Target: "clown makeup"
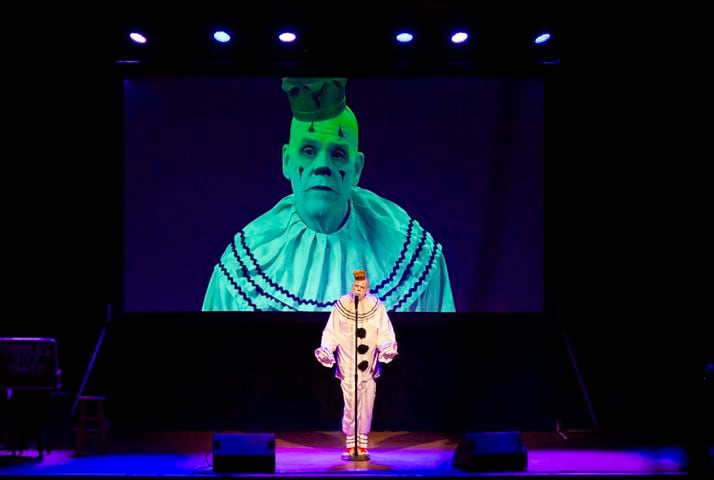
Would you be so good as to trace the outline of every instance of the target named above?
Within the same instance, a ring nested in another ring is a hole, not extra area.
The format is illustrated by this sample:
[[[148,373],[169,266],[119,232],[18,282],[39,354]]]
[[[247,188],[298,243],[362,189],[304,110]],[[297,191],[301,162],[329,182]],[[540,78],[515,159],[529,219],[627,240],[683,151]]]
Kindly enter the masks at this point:
[[[312,229],[324,233],[331,233],[339,229],[345,220],[349,210],[349,204],[352,188],[358,184],[364,162],[364,155],[358,151],[358,131],[356,119],[350,109],[346,109],[342,114],[335,118],[316,122],[304,122],[293,119],[290,132],[290,143],[283,146],[283,174],[291,183],[298,213],[303,221]]]
[[[363,299],[367,294],[369,290],[369,285],[367,280],[357,280],[353,283],[352,292],[354,297],[358,297],[359,299]]]

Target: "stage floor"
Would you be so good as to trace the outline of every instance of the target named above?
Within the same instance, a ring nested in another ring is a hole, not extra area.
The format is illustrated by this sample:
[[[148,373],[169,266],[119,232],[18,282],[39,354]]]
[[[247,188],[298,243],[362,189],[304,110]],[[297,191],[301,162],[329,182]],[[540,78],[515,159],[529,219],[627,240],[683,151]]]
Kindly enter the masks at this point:
[[[682,468],[687,462],[682,448],[661,446],[606,448],[586,436],[572,436],[566,440],[554,432],[523,432],[522,437],[528,451],[528,463],[525,472],[470,473],[459,470],[451,464],[459,436],[428,432],[373,432],[370,436],[370,460],[359,462],[342,461],[340,457],[343,447],[343,435],[339,432],[316,431],[276,433],[275,474],[245,473],[239,475],[254,477],[329,477],[350,474],[362,478],[383,476],[433,478],[475,476],[523,477],[574,476],[581,478],[610,478],[666,476],[684,476]],[[54,450],[40,458],[33,448],[13,458],[8,450],[2,451],[0,476],[27,477],[61,476],[66,477],[156,477],[223,476],[228,474],[214,473],[212,467],[212,441],[214,432],[149,432],[112,433],[108,452],[100,453],[92,449],[79,457],[71,449]]]

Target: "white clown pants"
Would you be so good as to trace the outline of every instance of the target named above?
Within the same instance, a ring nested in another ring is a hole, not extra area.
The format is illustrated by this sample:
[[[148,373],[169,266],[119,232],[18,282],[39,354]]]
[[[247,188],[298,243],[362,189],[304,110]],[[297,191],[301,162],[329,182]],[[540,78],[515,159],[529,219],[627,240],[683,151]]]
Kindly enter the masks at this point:
[[[374,402],[376,395],[376,381],[372,378],[358,383],[358,393],[357,404],[358,415],[357,420],[360,437],[360,446],[366,448],[366,439],[371,429]],[[348,442],[354,446],[354,436],[355,402],[354,379],[340,381],[343,394],[344,408],[342,422],[342,431],[348,438]],[[365,445],[361,445],[363,437]]]

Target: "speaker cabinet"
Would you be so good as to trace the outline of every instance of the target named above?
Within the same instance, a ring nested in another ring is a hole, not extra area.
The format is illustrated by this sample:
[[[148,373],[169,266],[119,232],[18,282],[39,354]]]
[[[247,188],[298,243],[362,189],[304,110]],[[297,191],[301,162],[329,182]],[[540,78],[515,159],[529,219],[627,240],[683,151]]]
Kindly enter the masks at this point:
[[[45,338],[1,337],[0,342],[0,389],[29,390],[57,390],[61,388],[61,371],[58,366],[57,341],[52,338]]]
[[[523,444],[520,432],[488,432],[484,433],[466,433],[459,442],[453,458],[452,465],[461,470],[475,472],[500,471],[521,471],[526,469],[527,463],[527,449]]]
[[[213,439],[213,471],[224,473],[275,473],[275,434],[250,434],[226,432],[224,433],[215,433]]]

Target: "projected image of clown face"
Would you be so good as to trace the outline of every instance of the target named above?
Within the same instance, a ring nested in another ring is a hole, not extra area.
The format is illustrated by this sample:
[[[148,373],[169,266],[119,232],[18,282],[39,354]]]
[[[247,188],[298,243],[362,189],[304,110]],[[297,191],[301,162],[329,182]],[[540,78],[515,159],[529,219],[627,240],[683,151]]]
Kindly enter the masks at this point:
[[[356,119],[353,113],[347,108],[338,117],[324,121],[304,122],[292,119],[289,144],[283,146],[282,156],[283,174],[291,183],[298,213],[307,226],[321,233],[331,233],[339,229],[344,221],[348,212],[348,206],[353,186],[357,186],[364,163],[364,155],[358,151],[358,131]]]

